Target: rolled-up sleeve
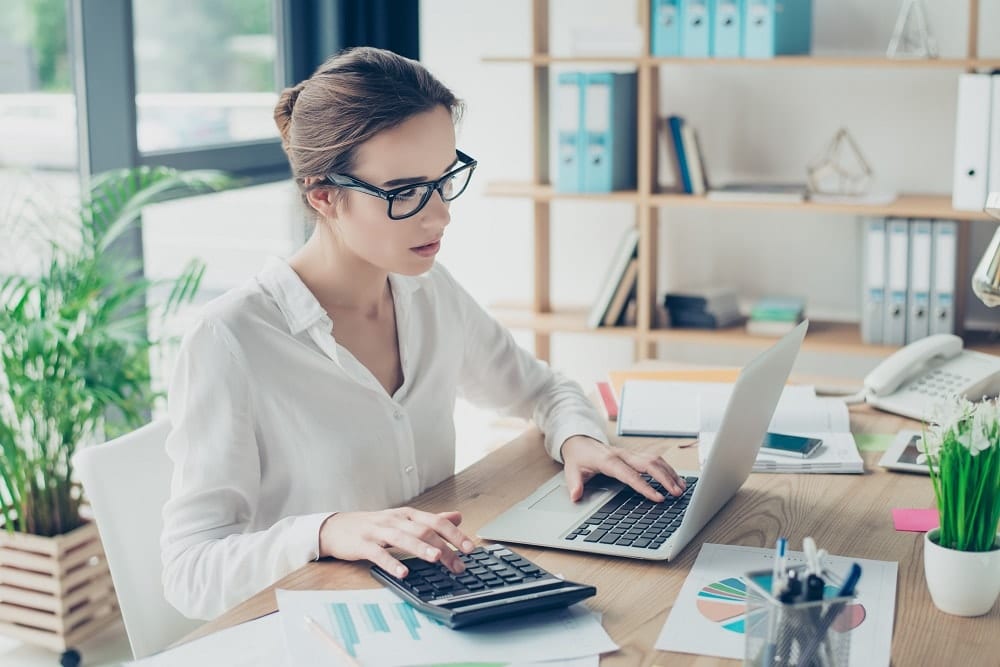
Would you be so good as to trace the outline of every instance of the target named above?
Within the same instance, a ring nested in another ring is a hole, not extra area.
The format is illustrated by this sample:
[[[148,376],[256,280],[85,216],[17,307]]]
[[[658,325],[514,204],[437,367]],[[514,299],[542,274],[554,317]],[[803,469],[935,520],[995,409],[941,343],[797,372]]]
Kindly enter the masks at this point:
[[[518,345],[509,331],[495,320],[449,275],[449,280],[458,299],[465,333],[462,371],[459,383],[459,394],[474,404],[493,409],[508,415],[532,419],[543,433],[546,451],[557,461],[562,462],[560,450],[565,440],[574,435],[585,435],[607,444],[608,440],[602,418],[576,382],[556,372]]]
[[[211,619],[261,590],[279,578],[319,556],[318,531],[329,513],[285,517],[264,531],[246,532],[259,501],[260,461],[254,429],[252,388],[246,366],[232,337],[219,325],[203,321],[185,337],[168,392],[168,410],[172,428],[165,447],[174,464],[170,498],[163,509],[164,525],[161,540],[164,592],[167,600],[189,618]]]

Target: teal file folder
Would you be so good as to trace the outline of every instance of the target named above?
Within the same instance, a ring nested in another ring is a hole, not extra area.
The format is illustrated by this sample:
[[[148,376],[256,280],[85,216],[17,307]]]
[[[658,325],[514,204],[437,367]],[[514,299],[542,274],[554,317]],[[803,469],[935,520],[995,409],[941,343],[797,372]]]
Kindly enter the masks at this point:
[[[653,56],[670,57],[676,57],[681,55],[681,37],[680,0],[651,0],[651,52]]]
[[[710,12],[713,24],[712,37],[712,54],[718,58],[738,58],[743,56],[743,20],[745,9],[745,0],[711,0]]]
[[[579,192],[583,190],[583,172],[585,157],[585,134],[583,128],[583,101],[586,74],[577,72],[563,72],[558,75],[555,109],[558,162],[556,177],[556,190],[562,192]]]
[[[793,55],[808,54],[811,49],[812,27],[812,0],[746,0],[744,23],[744,55],[748,58],[768,58],[780,55]]]
[[[681,0],[681,49],[683,57],[701,58],[711,56],[712,30],[712,24],[709,0]]]
[[[583,192],[605,192],[636,188],[636,73],[587,73],[583,107],[586,138],[586,158],[583,171]]]

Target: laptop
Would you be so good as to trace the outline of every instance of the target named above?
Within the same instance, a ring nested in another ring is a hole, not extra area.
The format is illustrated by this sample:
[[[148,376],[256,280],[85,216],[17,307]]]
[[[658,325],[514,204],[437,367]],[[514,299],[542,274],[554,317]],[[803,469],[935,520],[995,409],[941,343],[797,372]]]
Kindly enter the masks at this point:
[[[741,371],[728,400],[716,440],[700,472],[677,471],[687,480],[687,490],[675,499],[657,482],[647,478],[667,499],[661,503],[653,503],[617,480],[601,476],[591,479],[585,487],[584,496],[577,504],[570,500],[562,471],[558,473],[521,502],[507,510],[477,532],[480,537],[492,540],[651,560],[669,560],[675,557],[709,521],[737,492],[748,477],[808,327],[808,321],[804,321],[752,361]]]

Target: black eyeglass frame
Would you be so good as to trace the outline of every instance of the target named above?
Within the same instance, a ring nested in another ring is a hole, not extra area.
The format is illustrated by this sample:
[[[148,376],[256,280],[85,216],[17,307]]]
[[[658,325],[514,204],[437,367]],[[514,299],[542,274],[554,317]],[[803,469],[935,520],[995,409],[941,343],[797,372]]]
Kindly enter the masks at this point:
[[[387,202],[387,216],[393,220],[402,220],[414,216],[422,210],[436,191],[441,195],[443,201],[448,202],[452,201],[462,194],[467,188],[475,168],[478,164],[477,160],[457,149],[456,156],[463,164],[457,168],[445,174],[440,178],[433,181],[418,182],[405,185],[389,190],[385,190],[361,180],[345,174],[328,174],[324,177],[324,181],[331,185],[357,191],[383,199]],[[427,187],[424,195],[418,205],[411,211],[404,215],[394,216],[392,210],[393,201],[402,193],[419,187]],[[461,190],[449,197],[445,196],[442,188],[445,183],[465,170],[469,170],[469,176]]]

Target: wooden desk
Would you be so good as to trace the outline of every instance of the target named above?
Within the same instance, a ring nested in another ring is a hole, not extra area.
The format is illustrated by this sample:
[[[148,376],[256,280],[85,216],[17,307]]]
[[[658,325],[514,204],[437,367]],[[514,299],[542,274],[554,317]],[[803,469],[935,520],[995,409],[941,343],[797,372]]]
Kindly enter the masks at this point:
[[[965,619],[940,613],[932,604],[923,577],[922,534],[893,531],[891,507],[932,507],[934,494],[927,476],[888,472],[876,466],[880,453],[865,453],[866,475],[798,475],[752,474],[742,489],[684,550],[678,560],[668,563],[656,563],[521,546],[514,547],[543,567],[597,587],[599,593],[587,603],[604,614],[604,626],[622,649],[603,658],[601,665],[735,665],[738,661],[655,651],[653,645],[703,542],[771,548],[779,534],[789,535],[796,549],[804,536],[811,535],[833,554],[899,562],[892,657],[894,665],[995,665],[1000,658],[1000,604],[984,617]],[[470,536],[501,511],[522,499],[560,468],[545,455],[539,433],[532,429],[415,500],[412,505],[431,511],[460,509],[464,516],[463,530]],[[366,563],[311,562],[187,637],[191,639],[276,611],[273,588],[302,589],[358,589],[375,587]],[[657,450],[677,468],[698,469],[696,448],[680,448],[681,439],[619,438],[620,444]],[[914,423],[858,405],[850,410],[854,433],[893,433]]]

